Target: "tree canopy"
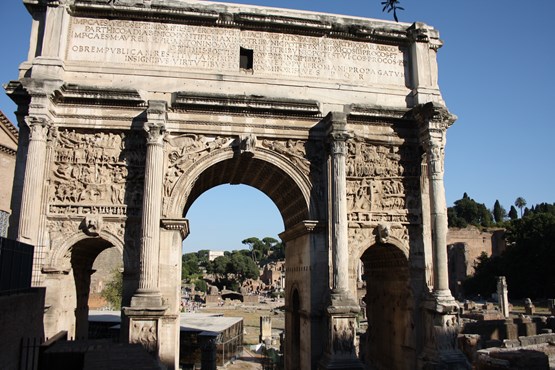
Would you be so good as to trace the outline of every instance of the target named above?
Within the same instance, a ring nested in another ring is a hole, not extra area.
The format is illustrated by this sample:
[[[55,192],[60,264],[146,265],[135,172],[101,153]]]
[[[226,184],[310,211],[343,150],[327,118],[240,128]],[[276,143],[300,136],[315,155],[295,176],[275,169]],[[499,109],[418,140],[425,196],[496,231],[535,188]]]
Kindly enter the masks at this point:
[[[472,199],[465,192],[462,198],[454,202],[454,206],[448,208],[448,223],[450,227],[458,227],[463,228],[471,225],[487,227],[492,226],[493,222],[492,215],[485,205],[478,203]]]

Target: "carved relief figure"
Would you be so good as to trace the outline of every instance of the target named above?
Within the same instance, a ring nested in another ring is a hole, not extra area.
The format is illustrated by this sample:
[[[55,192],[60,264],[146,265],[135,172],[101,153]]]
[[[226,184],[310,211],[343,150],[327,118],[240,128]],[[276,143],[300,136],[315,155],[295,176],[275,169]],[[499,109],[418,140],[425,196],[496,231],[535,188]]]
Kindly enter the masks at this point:
[[[49,197],[49,212],[54,214],[59,213],[83,215],[90,214],[100,214],[123,215],[127,214],[127,206],[136,209],[141,205],[140,200],[142,192],[142,168],[144,161],[144,151],[136,135],[130,135],[126,138],[123,133],[96,133],[64,130],[57,133],[57,141],[54,147],[54,163],[50,178],[52,185]],[[126,193],[128,197],[126,203]]]
[[[140,343],[148,352],[152,353],[156,352],[157,348],[157,326],[155,321],[133,321],[133,329],[131,332],[132,337],[130,339],[130,343]]]
[[[340,319],[335,322],[333,326],[333,332],[332,336],[333,340],[333,352],[338,353],[350,354],[354,353],[354,348],[355,328],[354,322],[350,320]]]

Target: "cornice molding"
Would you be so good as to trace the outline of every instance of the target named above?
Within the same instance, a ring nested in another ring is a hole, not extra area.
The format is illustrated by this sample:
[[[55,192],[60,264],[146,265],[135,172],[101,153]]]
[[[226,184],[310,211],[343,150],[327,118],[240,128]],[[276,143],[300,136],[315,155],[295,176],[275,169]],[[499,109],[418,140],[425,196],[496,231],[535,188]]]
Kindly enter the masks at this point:
[[[257,96],[235,95],[205,94],[201,95],[192,93],[182,92],[176,92],[173,97],[172,108],[179,109],[204,111],[227,112],[257,113],[261,114],[265,113],[294,115],[301,116],[317,116],[321,114],[317,101],[307,100],[280,99]]]
[[[287,230],[279,234],[280,239],[286,243],[291,240],[295,239],[306,234],[323,228],[323,224],[321,221],[313,220],[304,220],[287,229]]]
[[[321,14],[303,11],[292,11],[274,8],[212,2],[159,0],[74,0],[70,2],[69,11],[74,16],[150,21],[166,23],[205,25],[215,27],[222,27],[328,37],[391,44],[402,44],[407,45],[413,42],[427,42],[440,44],[438,32],[431,27],[421,23],[416,24],[400,23],[330,14]],[[31,2],[40,0],[25,0]]]
[[[119,106],[146,107],[147,105],[136,90],[132,89],[118,89],[95,86],[87,86],[71,84],[63,84],[61,88],[54,91],[53,102],[60,104],[80,104],[108,106]]]

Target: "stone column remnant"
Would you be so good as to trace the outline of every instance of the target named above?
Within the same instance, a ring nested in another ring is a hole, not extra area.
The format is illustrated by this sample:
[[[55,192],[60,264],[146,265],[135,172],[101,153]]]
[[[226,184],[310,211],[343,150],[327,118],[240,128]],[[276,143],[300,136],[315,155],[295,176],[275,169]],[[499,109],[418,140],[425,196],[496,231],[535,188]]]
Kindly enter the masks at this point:
[[[329,305],[327,309],[328,323],[328,341],[324,355],[319,364],[319,369],[364,369],[363,365],[357,357],[355,349],[356,327],[356,316],[360,311],[360,307],[353,297],[349,288],[349,264],[347,188],[346,169],[347,141],[351,137],[346,129],[347,117],[344,112],[331,112],[326,118],[329,123],[329,130],[331,165],[330,177],[331,189],[331,198],[329,202],[331,210],[331,247],[333,266],[333,275],[332,288]]]
[[[260,319],[260,343],[264,343],[269,342],[266,344],[270,344],[272,339],[272,324],[271,317],[267,316],[261,316]]]
[[[505,318],[509,318],[509,311],[508,292],[506,280],[505,276],[499,276],[497,279],[497,286],[498,302],[502,313]]]
[[[162,101],[150,101],[147,115],[149,120],[144,127],[147,134],[147,140],[144,187],[142,219],[141,227],[140,254],[139,287],[132,301],[132,306],[162,306],[158,277],[161,207],[162,202],[163,168],[162,164],[164,160],[163,138],[165,133],[166,103]]]
[[[48,134],[51,127],[51,122],[46,118],[38,116],[28,116],[25,121],[29,128],[29,142],[22,196],[19,226],[18,233],[18,240],[29,244],[36,245],[37,239],[37,234],[41,203],[42,189],[44,181],[45,165],[44,161],[46,156]]]

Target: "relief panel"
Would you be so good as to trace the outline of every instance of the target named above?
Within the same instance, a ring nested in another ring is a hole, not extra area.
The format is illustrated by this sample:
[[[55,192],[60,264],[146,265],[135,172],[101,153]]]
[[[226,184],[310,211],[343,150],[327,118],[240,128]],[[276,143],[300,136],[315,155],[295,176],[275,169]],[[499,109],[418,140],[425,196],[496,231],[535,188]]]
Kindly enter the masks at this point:
[[[60,130],[58,134],[54,149],[53,164],[49,179],[51,184],[48,196],[48,212],[49,216],[60,215],[81,216],[93,214],[107,216],[116,216],[139,215],[142,204],[142,200],[144,169],[144,140],[140,135],[133,133],[127,135],[115,132],[97,132]]]

